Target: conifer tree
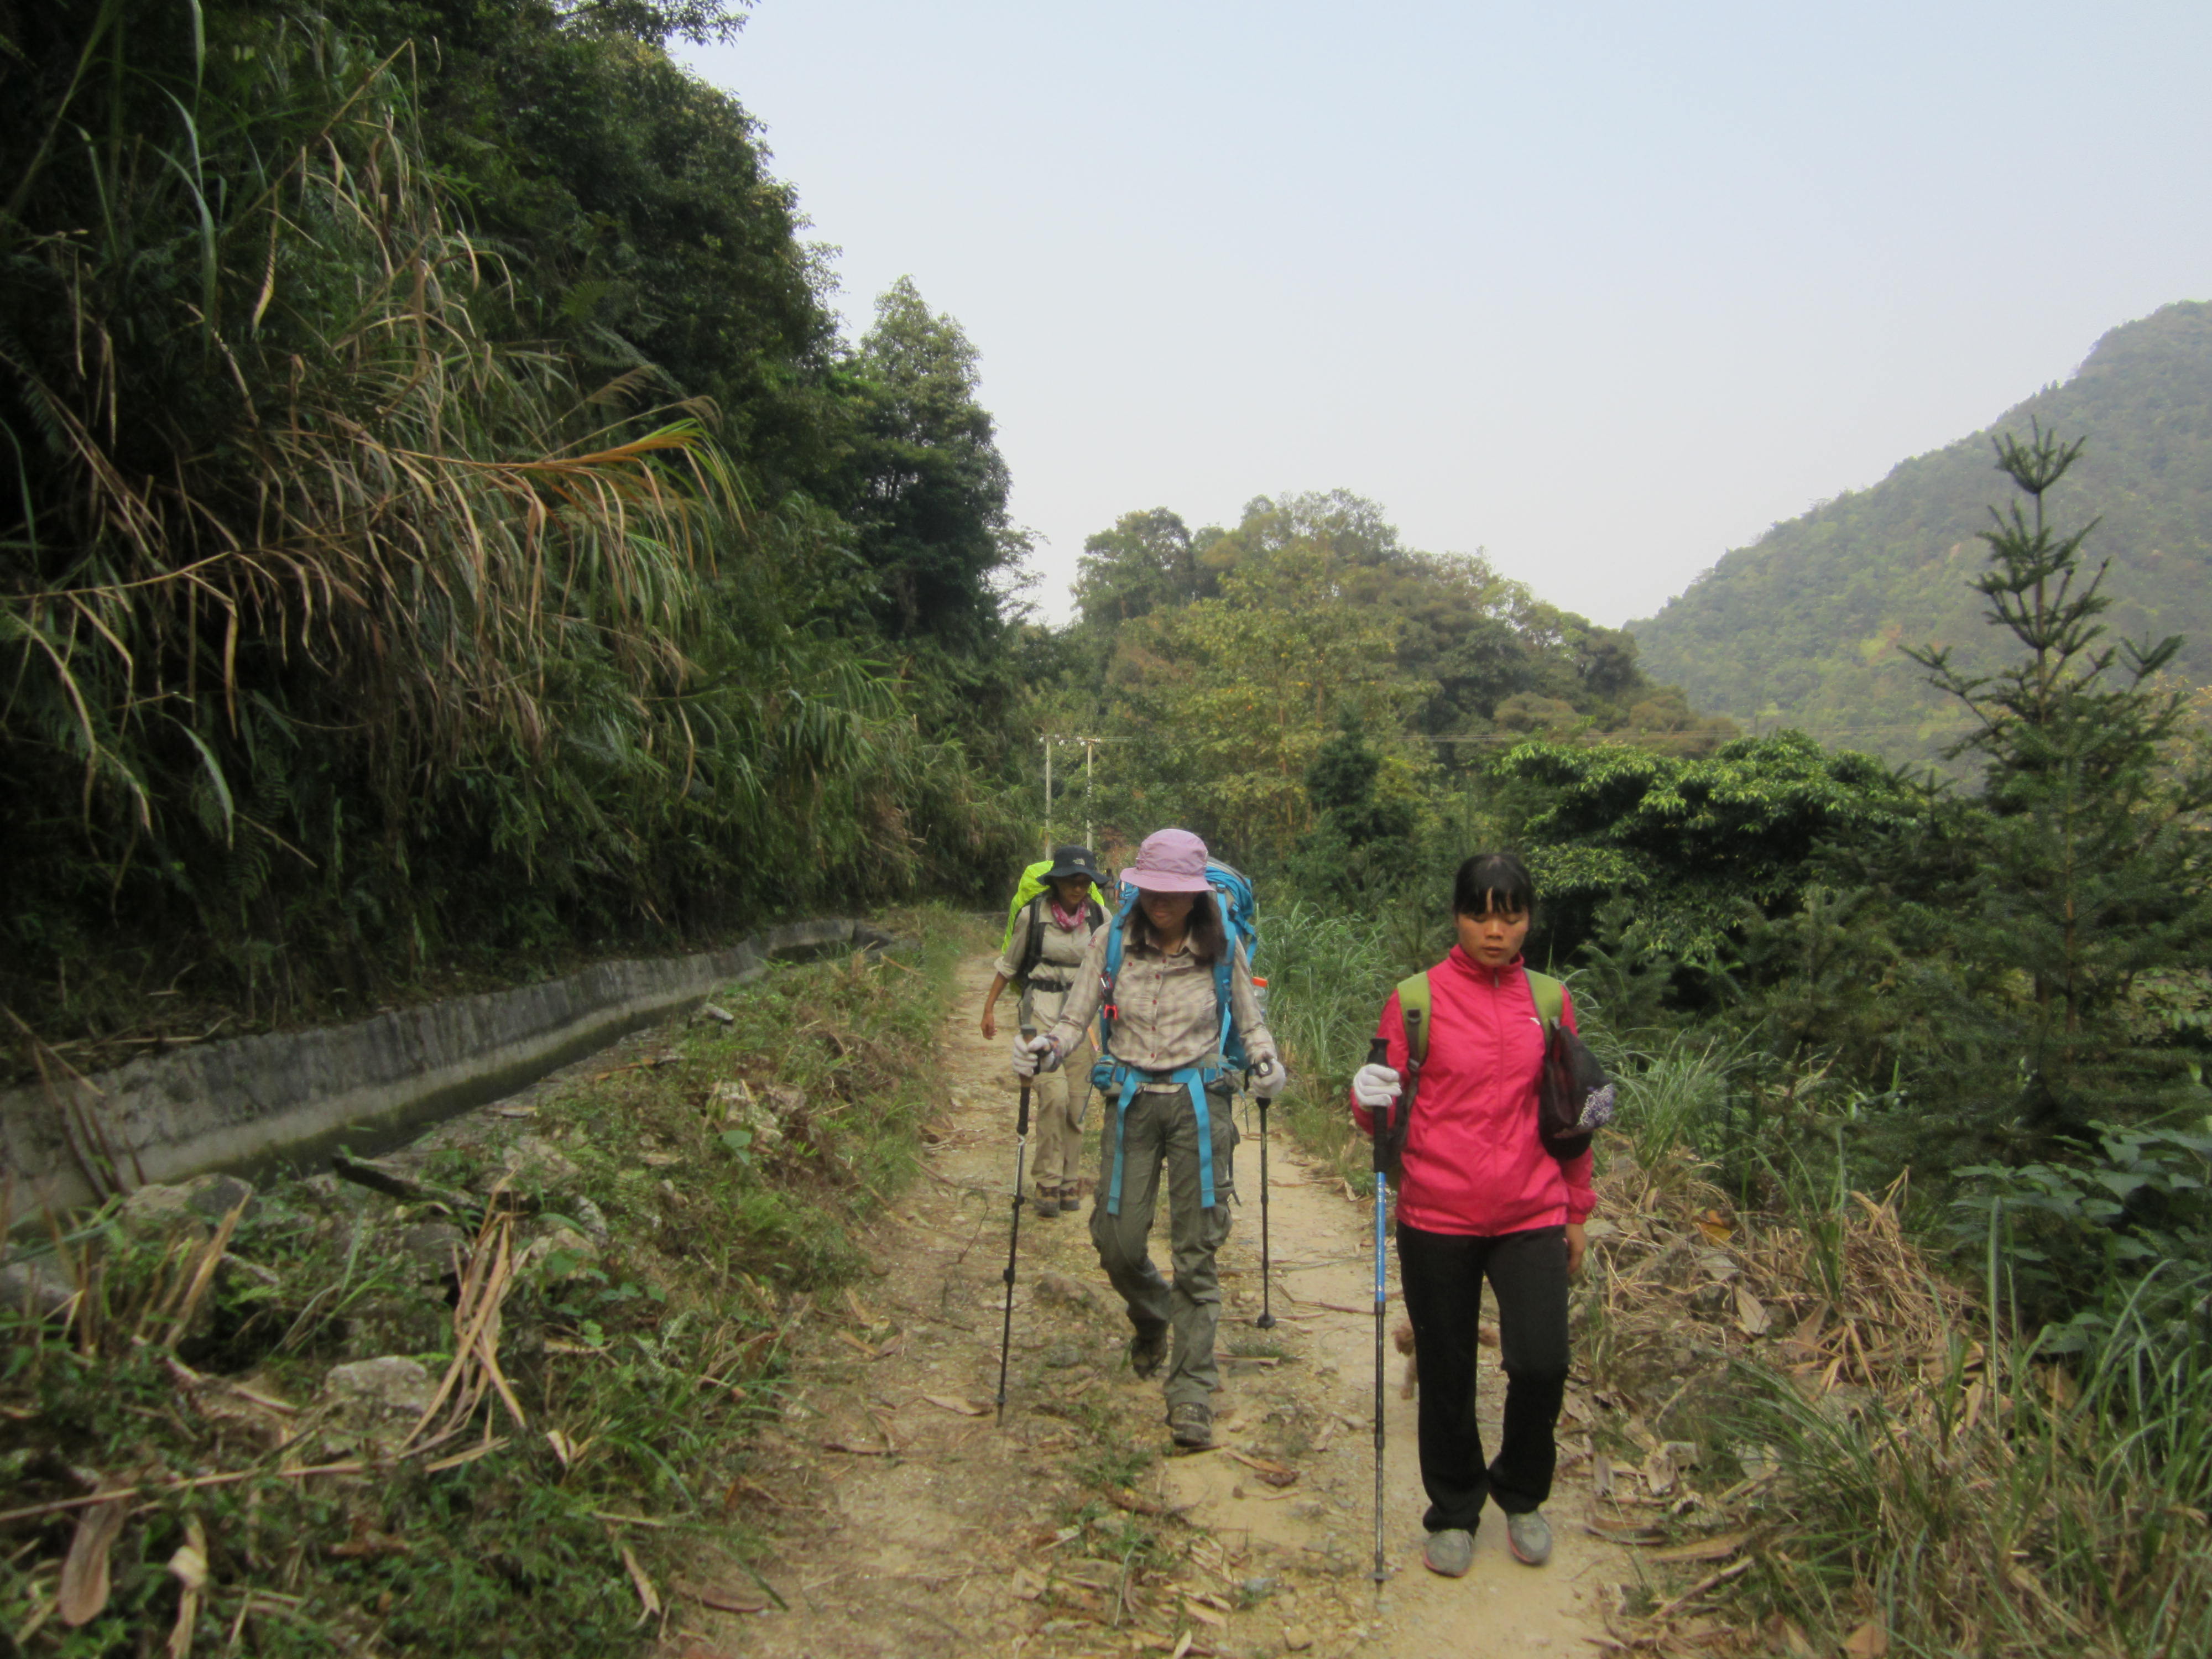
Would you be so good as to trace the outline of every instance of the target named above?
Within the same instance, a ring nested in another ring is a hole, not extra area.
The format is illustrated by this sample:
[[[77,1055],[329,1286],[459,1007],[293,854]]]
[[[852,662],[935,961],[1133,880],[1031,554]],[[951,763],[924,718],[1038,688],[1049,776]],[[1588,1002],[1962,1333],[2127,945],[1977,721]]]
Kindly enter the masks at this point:
[[[2212,799],[2212,771],[2179,758],[2183,702],[2154,681],[2183,643],[2179,636],[2144,644],[2106,639],[2103,563],[2085,578],[2083,547],[2095,524],[2063,534],[2051,525],[2045,500],[2081,453],[2081,440],[2064,442],[2037,426],[2025,443],[2009,434],[1996,441],[1997,465],[2025,498],[1993,513],[1988,568],[1973,585],[1989,601],[1988,619],[2015,637],[2022,653],[2011,666],[1990,675],[1961,672],[1945,647],[1914,652],[1933,684],[1966,705],[1977,726],[1953,750],[1982,761],[1984,811],[1969,819],[1972,872],[1957,915],[1956,949],[1975,986],[1974,1017],[2020,1085],[2012,1109],[2032,1140],[2153,1106],[2160,1092],[2160,1057],[2130,1046],[2122,1016],[2131,989],[2144,974],[2196,963],[2212,933],[2203,837],[2192,820]]]

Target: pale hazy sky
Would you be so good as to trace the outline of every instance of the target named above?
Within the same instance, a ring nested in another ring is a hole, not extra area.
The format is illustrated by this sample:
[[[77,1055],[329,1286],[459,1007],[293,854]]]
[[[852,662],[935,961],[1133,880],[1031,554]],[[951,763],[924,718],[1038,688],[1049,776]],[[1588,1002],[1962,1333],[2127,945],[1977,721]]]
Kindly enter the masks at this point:
[[[1720,555],[1821,498],[1875,482],[1898,460],[1958,438],[2077,365],[2105,329],[2212,289],[2212,4],[2193,3],[971,3],[967,0],[763,0],[733,44],[685,56],[751,111],[820,240],[841,248],[842,307],[856,337],[878,291],[905,273],[975,341],[1023,523],[1039,533],[1037,603],[1059,617],[1083,539],[1126,511],[1167,505],[1197,525],[1233,521],[1253,495],[1342,486],[1377,500],[1413,547],[1486,553],[1547,599],[1609,623],[1650,613]]]

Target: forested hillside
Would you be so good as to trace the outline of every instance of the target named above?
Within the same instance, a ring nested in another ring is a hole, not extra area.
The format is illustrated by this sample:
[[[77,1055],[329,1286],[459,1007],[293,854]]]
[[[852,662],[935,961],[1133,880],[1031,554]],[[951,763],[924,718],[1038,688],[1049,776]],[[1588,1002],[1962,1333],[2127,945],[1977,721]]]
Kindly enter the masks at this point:
[[[1908,650],[1929,644],[1951,646],[1961,667],[1984,671],[2003,659],[2008,642],[1987,625],[1969,581],[1980,568],[1998,480],[1989,433],[1978,433],[1899,465],[1877,486],[1838,497],[1728,555],[1653,618],[1630,624],[1649,673],[1680,684],[1695,703],[1766,729],[1789,725],[1899,761],[1933,758],[1962,726],[1956,707],[1931,690]],[[2123,638],[2185,636],[2171,672],[2193,686],[2212,682],[2212,304],[2179,303],[2106,334],[2075,376],[2002,414],[1990,431],[2027,434],[2034,425],[2086,439],[2084,454],[2055,502],[2074,524],[2097,519],[2090,567],[2111,560],[2104,589],[2116,602],[2104,622]]]
[[[1432,554],[1406,547],[1378,504],[1341,491],[1255,499],[1235,526],[1193,529],[1167,508],[1130,513],[1087,540],[1076,591],[1080,614],[1071,628],[1031,640],[1038,724],[1048,732],[1112,734],[1097,755],[1096,805],[1085,807],[1081,777],[1068,777],[1058,810],[1064,823],[1090,816],[1128,835],[1164,821],[1187,822],[1257,868],[1275,869],[1301,851],[1341,874],[1341,840],[1401,842],[1419,823],[1436,826],[1444,801],[1482,759],[1534,738],[1633,744],[1677,754],[1705,754],[1735,732],[1699,716],[1674,687],[1655,684],[1639,667],[1634,639],[1547,605],[1475,555]],[[1373,756],[1373,772],[1334,807],[1342,822],[1330,825],[1332,786],[1310,787],[1310,774],[1332,744]]]
[[[10,797],[0,821],[0,1004],[45,1033],[114,1042],[365,1009],[399,990],[540,967],[568,953],[674,942],[775,909],[974,885],[1017,852],[1023,831],[1004,801],[1017,688],[1000,586],[1022,551],[970,343],[902,281],[857,343],[842,337],[792,189],[774,177],[746,112],[670,61],[666,40],[728,34],[742,19],[725,0],[331,0],[295,6],[256,0],[95,0],[0,13],[0,768]]]

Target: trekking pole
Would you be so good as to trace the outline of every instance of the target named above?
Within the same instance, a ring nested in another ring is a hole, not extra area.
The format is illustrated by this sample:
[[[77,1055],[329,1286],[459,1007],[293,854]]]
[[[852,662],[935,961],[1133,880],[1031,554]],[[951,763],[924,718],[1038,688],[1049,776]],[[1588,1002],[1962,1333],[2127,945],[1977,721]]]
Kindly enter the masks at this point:
[[[1384,1482],[1386,1363],[1385,1354],[1387,1212],[1389,1189],[1389,1149],[1398,1109],[1409,1114],[1419,1070],[1418,1035],[1421,1016],[1419,1010],[1407,1010],[1403,1017],[1407,1026],[1407,1064],[1406,1088],[1395,1107],[1386,1107],[1373,1139],[1373,1170],[1375,1188],[1374,1504],[1374,1550],[1373,1580],[1379,1585],[1387,1581],[1384,1555]]]
[[[1003,1274],[1006,1292],[1002,1325],[1001,1359],[996,1401],[997,1423],[1002,1425],[1006,1396],[1006,1380],[1010,1345],[1012,1310],[1015,1282],[1020,1211],[1023,1201],[1023,1184],[1025,1174],[1025,1144],[1030,1115],[1031,1083],[1025,1078],[1020,1086],[1017,1140],[1017,1168],[1012,1202],[1012,1218],[1008,1261]]]
[[[1261,1184],[1262,1231],[1262,1276],[1263,1310],[1255,1322],[1260,1329],[1272,1329],[1277,1322],[1272,1313],[1271,1297],[1271,1255],[1269,1212],[1267,1112],[1272,1101],[1267,1097],[1257,1097],[1260,1122],[1260,1168]]]

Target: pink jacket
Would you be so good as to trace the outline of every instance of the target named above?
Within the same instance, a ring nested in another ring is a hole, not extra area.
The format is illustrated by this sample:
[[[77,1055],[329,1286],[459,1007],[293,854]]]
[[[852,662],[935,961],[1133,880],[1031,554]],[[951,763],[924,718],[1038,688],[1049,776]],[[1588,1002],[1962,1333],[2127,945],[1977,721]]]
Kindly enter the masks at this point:
[[[1483,967],[1456,946],[1430,974],[1431,1006],[1430,1037],[1406,1139],[1399,1217],[1419,1230],[1452,1235],[1489,1237],[1584,1220],[1594,1206],[1589,1152],[1564,1162],[1545,1151],[1538,1138],[1536,1085],[1545,1048],[1543,1026],[1520,959],[1498,970]],[[1394,989],[1380,1018],[1376,1035],[1389,1043],[1389,1064],[1404,1075],[1408,1054],[1398,998]],[[1362,1129],[1372,1133],[1371,1115],[1354,1103],[1352,1111]],[[1575,1029],[1571,996],[1565,999],[1562,1018]]]

